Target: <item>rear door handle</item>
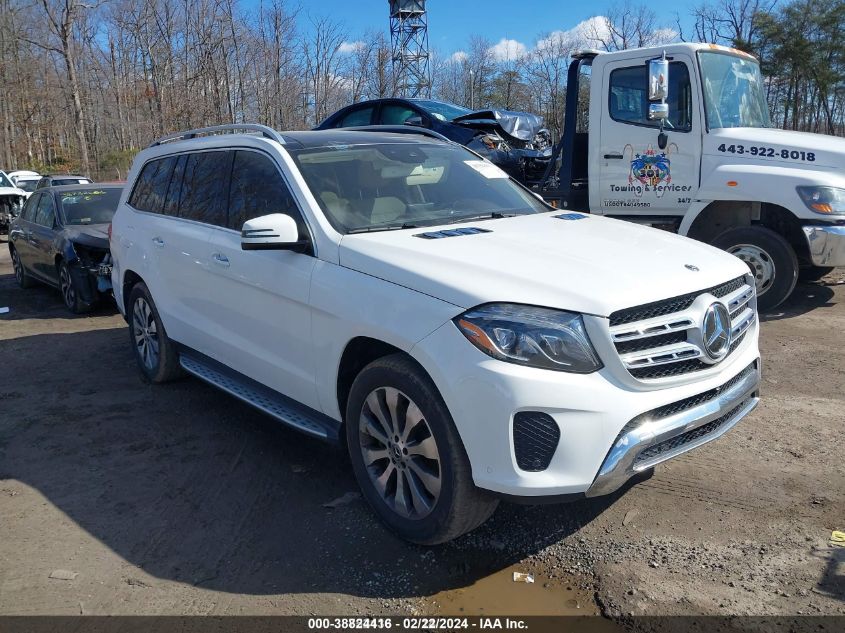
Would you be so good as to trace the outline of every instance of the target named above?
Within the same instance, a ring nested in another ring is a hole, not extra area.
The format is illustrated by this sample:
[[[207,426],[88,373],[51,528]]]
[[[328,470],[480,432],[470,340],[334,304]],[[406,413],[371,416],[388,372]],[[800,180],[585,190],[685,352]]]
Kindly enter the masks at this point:
[[[607,153],[609,154],[604,154],[604,159],[624,159],[623,154],[619,153]]]
[[[165,246],[165,244],[164,240],[159,237],[154,237],[153,239],[152,237],[152,241],[157,247],[161,248]]]
[[[230,263],[229,259],[224,255],[220,253],[213,253],[212,258],[216,264],[225,267],[229,267]]]

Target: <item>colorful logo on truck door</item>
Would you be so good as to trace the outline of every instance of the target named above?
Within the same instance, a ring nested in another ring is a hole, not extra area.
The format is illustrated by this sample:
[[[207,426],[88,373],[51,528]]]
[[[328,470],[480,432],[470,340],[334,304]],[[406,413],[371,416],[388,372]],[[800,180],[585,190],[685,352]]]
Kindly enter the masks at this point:
[[[660,196],[663,192],[658,189],[661,184],[671,184],[671,163],[670,156],[673,146],[677,151],[677,146],[673,144],[669,146],[668,151],[656,152],[651,144],[644,152],[635,153],[633,146],[629,144],[625,148],[625,152],[629,157],[631,167],[628,178],[629,186],[637,182],[641,184],[649,190],[655,190]]]

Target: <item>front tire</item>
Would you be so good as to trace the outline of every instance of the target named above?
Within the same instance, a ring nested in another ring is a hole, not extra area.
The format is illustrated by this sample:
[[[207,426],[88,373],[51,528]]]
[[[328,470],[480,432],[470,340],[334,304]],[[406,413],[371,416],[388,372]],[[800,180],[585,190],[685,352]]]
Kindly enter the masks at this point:
[[[356,478],[365,498],[382,522],[401,537],[414,543],[432,545],[448,541],[479,526],[492,515],[499,502],[474,486],[469,461],[448,409],[430,378],[407,356],[396,354],[376,360],[364,368],[353,383],[347,403],[345,423],[348,449]]]
[[[770,310],[781,304],[792,292],[797,282],[799,266],[795,252],[789,243],[779,234],[769,229],[758,226],[730,229],[715,239],[713,245],[735,255],[747,263],[756,283],[759,310]]]
[[[93,306],[84,302],[81,298],[77,284],[72,275],[69,267],[63,259],[59,264],[58,270],[59,276],[59,285],[63,300],[67,308],[74,314],[82,314],[91,311]]]
[[[145,284],[141,282],[135,285],[130,292],[128,307],[129,330],[133,351],[144,381],[156,384],[166,382],[179,377],[181,372],[176,345],[168,337],[152,298]]]

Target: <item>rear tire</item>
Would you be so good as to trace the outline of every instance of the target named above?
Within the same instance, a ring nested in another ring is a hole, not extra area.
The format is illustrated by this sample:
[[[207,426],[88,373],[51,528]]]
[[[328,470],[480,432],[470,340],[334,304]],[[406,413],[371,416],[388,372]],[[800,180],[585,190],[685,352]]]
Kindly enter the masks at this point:
[[[182,373],[176,346],[168,337],[152,298],[145,284],[139,281],[132,289],[129,296],[128,309],[129,332],[134,354],[144,381],[156,384],[167,382],[180,377]]]
[[[833,271],[836,268],[832,267],[809,266],[800,269],[799,274],[799,280],[804,281],[818,281]]]
[[[11,248],[11,257],[16,281],[21,289],[26,289],[31,287],[36,284],[28,274],[15,248]]]
[[[418,365],[401,353],[376,360],[365,367],[353,382],[347,405],[345,423],[348,449],[356,478],[365,498],[383,523],[402,538],[418,544],[432,545],[448,541],[479,526],[491,516],[499,501],[474,486],[468,458],[446,405],[432,381]]]
[[[729,252],[746,262],[756,282],[759,310],[770,310],[781,304],[792,292],[797,282],[799,266],[795,252],[789,243],[779,234],[769,229],[759,226],[734,228],[723,233],[713,241],[713,245]]]

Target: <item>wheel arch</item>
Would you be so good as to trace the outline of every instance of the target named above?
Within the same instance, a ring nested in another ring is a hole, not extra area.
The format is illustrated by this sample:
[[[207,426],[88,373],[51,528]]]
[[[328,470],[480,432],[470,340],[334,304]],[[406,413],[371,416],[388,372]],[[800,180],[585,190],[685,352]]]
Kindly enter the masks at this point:
[[[688,237],[707,243],[711,243],[722,234],[732,228],[762,226],[775,232],[784,237],[796,253],[800,263],[808,264],[810,260],[809,248],[802,229],[801,221],[794,213],[784,206],[769,202],[737,200],[715,200],[701,205],[699,209],[687,215],[681,225],[679,233]]]
[[[124,308],[124,318],[128,320],[129,308],[128,302],[129,300],[129,296],[134,286],[144,281],[142,277],[132,270],[126,270],[123,275],[122,284],[122,300]]]
[[[346,412],[346,407],[353,382],[362,369],[377,359],[396,354],[401,354],[419,364],[412,356],[405,351],[387,342],[368,336],[356,336],[347,343],[341,355],[338,367],[336,383],[336,397],[342,423],[345,422]]]

